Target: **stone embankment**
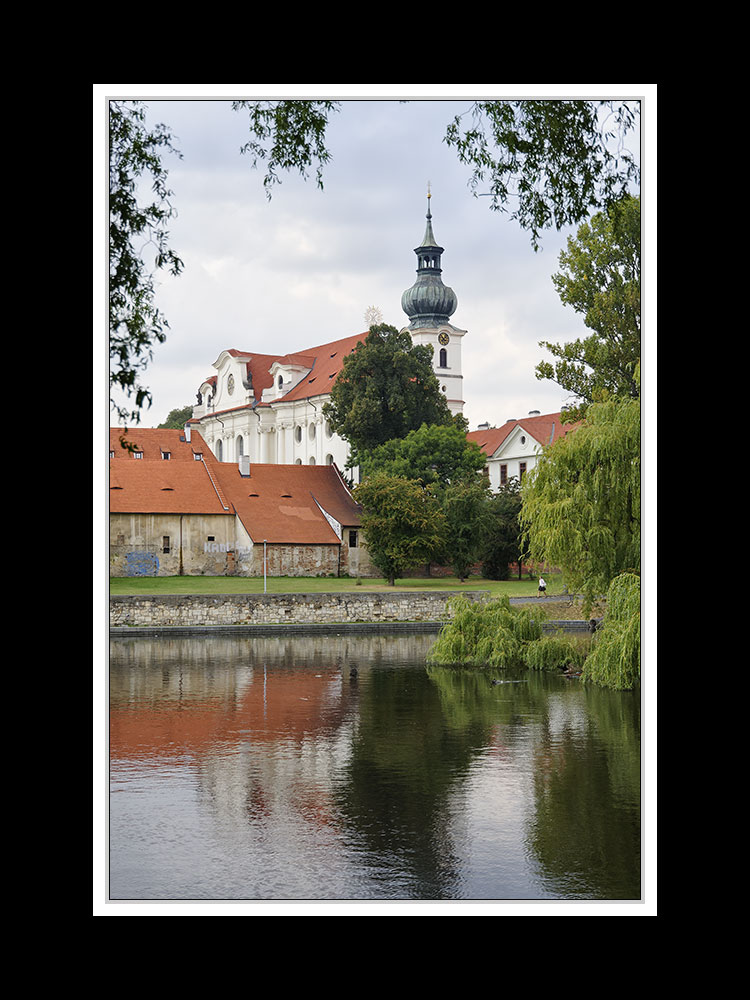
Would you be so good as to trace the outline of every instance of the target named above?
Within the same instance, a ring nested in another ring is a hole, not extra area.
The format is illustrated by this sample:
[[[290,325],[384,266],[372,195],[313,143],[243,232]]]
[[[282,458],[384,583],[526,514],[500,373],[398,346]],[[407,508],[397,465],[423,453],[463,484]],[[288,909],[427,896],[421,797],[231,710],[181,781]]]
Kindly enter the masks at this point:
[[[109,601],[110,629],[157,628],[210,628],[234,626],[260,626],[287,627],[294,630],[344,624],[374,626],[400,623],[438,626],[448,619],[447,602],[459,592],[441,592],[345,593],[249,595],[244,594],[214,595],[111,596]],[[489,594],[485,591],[460,591],[462,595],[472,600],[485,600]]]

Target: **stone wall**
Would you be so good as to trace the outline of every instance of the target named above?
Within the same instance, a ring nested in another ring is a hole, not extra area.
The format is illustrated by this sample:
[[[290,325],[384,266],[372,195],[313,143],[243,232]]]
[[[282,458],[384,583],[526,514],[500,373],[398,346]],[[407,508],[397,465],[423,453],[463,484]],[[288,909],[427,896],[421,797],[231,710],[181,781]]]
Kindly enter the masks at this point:
[[[295,625],[314,624],[409,622],[441,622],[447,619],[446,603],[459,592],[441,592],[345,593],[246,595],[209,595],[111,596],[109,602],[110,626],[161,627],[186,627],[281,624]],[[473,600],[482,600],[488,596],[486,591],[461,591],[461,595]]]

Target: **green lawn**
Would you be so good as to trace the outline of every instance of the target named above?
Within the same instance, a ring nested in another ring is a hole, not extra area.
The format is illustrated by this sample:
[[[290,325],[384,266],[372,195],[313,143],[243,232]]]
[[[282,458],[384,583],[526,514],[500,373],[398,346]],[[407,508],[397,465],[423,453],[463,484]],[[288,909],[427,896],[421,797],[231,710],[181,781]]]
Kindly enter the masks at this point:
[[[449,590],[484,590],[495,596],[506,594],[510,597],[537,596],[537,578],[520,580],[492,581],[479,576],[472,576],[462,584],[456,577],[398,579],[394,588],[389,587],[384,579],[362,578],[359,585],[354,578],[297,577],[267,577],[267,593],[341,593],[350,591],[356,593],[396,590],[402,591]],[[110,595],[225,594],[261,594],[265,591],[263,577],[234,577],[184,576],[180,577],[122,577],[110,578]],[[545,574],[548,596],[561,595],[563,586],[561,576],[557,574]]]

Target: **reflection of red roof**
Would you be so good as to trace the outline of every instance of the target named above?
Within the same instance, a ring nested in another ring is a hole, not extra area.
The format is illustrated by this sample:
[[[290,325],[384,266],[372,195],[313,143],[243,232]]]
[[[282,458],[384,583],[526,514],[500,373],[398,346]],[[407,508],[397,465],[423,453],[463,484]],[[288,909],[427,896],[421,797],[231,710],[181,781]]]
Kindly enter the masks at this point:
[[[485,430],[471,431],[466,435],[469,440],[475,442],[489,458],[493,455],[516,427],[521,427],[529,433],[540,445],[545,446],[558,440],[580,425],[580,422],[562,424],[561,419],[562,413],[557,413],[528,417],[517,420],[510,420],[498,428],[490,428]]]
[[[180,430],[136,429],[125,434],[143,456],[138,459],[119,444],[120,430],[112,428],[110,432],[110,513],[213,513],[237,515],[254,542],[301,544],[340,544],[340,540],[323,511],[345,527],[357,527],[360,523],[360,509],[353,499],[335,465],[318,466],[251,464],[249,477],[242,477],[237,464],[218,462],[198,432],[193,429],[189,443]]]
[[[340,700],[341,673],[338,669],[322,667],[313,674],[310,670],[296,671],[269,670],[265,678],[257,675],[238,701],[232,697],[228,702],[219,697],[194,698],[188,695],[183,705],[166,703],[155,710],[150,702],[138,702],[136,709],[126,700],[122,701],[114,694],[110,700],[110,752],[113,760],[159,755],[182,756],[188,751],[197,758],[232,739],[271,742],[295,736],[300,738],[340,722],[343,715]],[[332,700],[331,694],[337,690],[340,696]]]

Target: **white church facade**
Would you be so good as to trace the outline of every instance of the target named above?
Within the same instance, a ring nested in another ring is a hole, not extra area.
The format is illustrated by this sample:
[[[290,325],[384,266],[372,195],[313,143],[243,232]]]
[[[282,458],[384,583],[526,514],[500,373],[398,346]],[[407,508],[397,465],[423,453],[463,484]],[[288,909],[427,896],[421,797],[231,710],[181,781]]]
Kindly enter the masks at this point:
[[[348,467],[348,443],[332,431],[322,411],[345,358],[368,334],[364,333],[300,350],[294,354],[276,355],[230,349],[222,350],[212,367],[216,370],[200,386],[190,425],[199,432],[219,462],[236,462],[245,455],[251,463],[270,464],[336,465],[340,470]],[[434,237],[428,193],[427,222],[422,244],[414,251],[417,257],[416,281],[402,296],[401,305],[410,321],[406,327],[415,344],[429,344],[433,349],[433,365],[452,414],[464,412],[461,344],[466,331],[453,325],[450,320],[458,305],[454,291],[442,283],[442,252]]]

